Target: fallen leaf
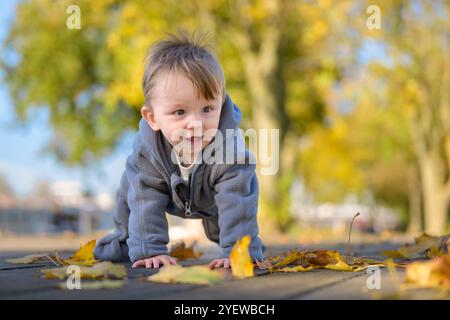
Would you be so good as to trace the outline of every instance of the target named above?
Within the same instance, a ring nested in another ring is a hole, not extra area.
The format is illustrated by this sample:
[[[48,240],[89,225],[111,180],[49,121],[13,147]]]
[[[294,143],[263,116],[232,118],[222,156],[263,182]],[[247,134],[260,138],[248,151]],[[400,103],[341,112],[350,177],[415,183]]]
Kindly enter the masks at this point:
[[[254,275],[254,268],[249,252],[249,247],[251,240],[250,236],[246,235],[236,242],[230,254],[230,258],[231,270],[234,277],[241,279],[255,276]]]
[[[302,265],[298,265],[298,266],[289,267],[285,267],[275,270],[278,272],[287,272],[285,273],[292,272],[307,272],[312,270],[316,268],[313,266],[303,267]]]
[[[447,256],[433,258],[433,259],[429,261],[419,262],[414,262],[407,266],[406,271],[406,275],[405,282],[411,284],[411,283],[417,285],[429,288],[438,288],[448,290],[450,290],[450,255],[445,255]]]
[[[44,254],[35,254],[27,255],[23,257],[19,258],[9,259],[5,260],[6,262],[14,264],[28,264],[40,261],[44,261],[49,259],[46,257],[50,254],[47,253],[42,253]]]
[[[124,278],[126,275],[126,270],[124,265],[118,264],[114,264],[109,261],[104,261],[96,264],[92,266],[78,266],[80,269],[80,277],[83,278],[101,279],[102,278]],[[64,267],[58,268],[42,269],[41,271],[46,279],[64,279],[68,277],[74,273],[67,269],[72,266],[66,266]]]
[[[179,260],[194,259],[200,258],[203,254],[204,253],[195,250],[194,247],[196,243],[195,241],[189,246],[187,247],[184,241],[180,241],[172,246],[169,255]]]
[[[217,284],[224,281],[227,275],[222,271],[216,270],[212,270],[207,266],[199,266],[183,267],[180,265],[169,265],[161,268],[158,273],[157,273],[146,278],[149,281],[165,283],[180,283],[189,284],[210,285]]]
[[[339,252],[335,251],[327,250],[317,250],[319,251],[310,252],[306,253],[304,257],[308,264],[330,270],[343,271],[359,271],[364,269],[369,266],[356,266],[350,265],[345,262],[341,256]]]
[[[93,251],[94,251],[96,240],[92,240],[81,246],[79,250],[72,256],[63,260],[58,254],[50,255],[48,253],[40,254],[34,254],[26,256],[21,258],[15,259],[9,259],[5,261],[12,263],[26,263],[24,264],[32,263],[38,261],[42,261],[46,259],[60,266],[65,265],[78,265],[91,266],[101,261],[95,259]]]
[[[92,240],[81,246],[79,250],[72,256],[67,259],[63,260],[64,264],[71,265],[78,265],[91,266],[100,261],[96,260],[94,256],[94,249],[96,244],[96,240]]]
[[[123,280],[100,280],[102,281],[88,282],[80,282],[80,289],[83,290],[87,290],[106,289],[112,289],[119,288],[123,286],[124,282]],[[63,282],[58,284],[57,283],[57,287],[64,290],[68,290],[67,282]]]
[[[297,250],[292,250],[287,253],[277,256],[267,258],[261,262],[257,262],[257,266],[261,269],[266,269],[272,272],[306,272],[315,269],[325,269],[339,271],[345,271],[352,272],[364,270],[370,266],[386,266],[386,262],[373,260],[363,259],[352,257],[348,257],[351,262],[349,263],[342,257],[338,251],[328,250],[305,250],[301,251]]]
[[[425,233],[420,236],[414,239],[414,244],[407,244],[403,246],[396,250],[383,251],[383,254],[391,258],[402,259],[407,259],[411,260],[416,259],[421,259],[437,257],[446,255],[448,252],[447,243],[450,235],[439,236],[441,237],[431,236]]]

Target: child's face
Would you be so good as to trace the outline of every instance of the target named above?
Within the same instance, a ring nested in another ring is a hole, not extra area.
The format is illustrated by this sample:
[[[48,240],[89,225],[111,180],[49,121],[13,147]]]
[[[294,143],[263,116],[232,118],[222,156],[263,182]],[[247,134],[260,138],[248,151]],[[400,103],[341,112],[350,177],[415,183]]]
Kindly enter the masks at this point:
[[[144,106],[141,111],[143,117],[155,131],[160,130],[165,137],[174,147],[186,162],[192,162],[195,158],[196,154],[209,144],[217,131],[219,122],[222,104],[222,98],[220,95],[213,100],[206,100],[202,95],[198,96],[196,89],[192,81],[181,73],[177,72],[169,72],[157,76],[156,83],[151,92],[151,106]]]

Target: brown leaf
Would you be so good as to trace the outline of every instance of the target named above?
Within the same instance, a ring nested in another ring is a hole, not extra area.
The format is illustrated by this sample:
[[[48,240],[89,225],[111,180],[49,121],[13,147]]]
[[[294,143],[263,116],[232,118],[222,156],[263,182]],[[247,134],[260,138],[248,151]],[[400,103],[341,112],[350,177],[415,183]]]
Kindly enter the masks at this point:
[[[369,260],[350,257],[349,258],[350,263],[345,260],[338,251],[328,250],[317,250],[313,251],[309,250],[300,251],[296,250],[292,250],[285,254],[268,258],[261,262],[257,262],[257,266],[261,269],[267,269],[271,272],[303,272],[310,271],[314,269],[325,269],[339,271],[345,271],[352,272],[364,270],[370,266],[386,266],[386,263],[382,261]]]
[[[303,251],[299,251],[295,249],[293,249],[286,253],[277,256],[269,257],[260,262],[256,261],[258,268],[263,269],[268,269],[270,270],[276,268],[281,268],[290,264],[294,263],[304,257],[305,253],[309,251],[305,250]]]
[[[449,238],[448,234],[440,237],[435,236],[431,236],[425,233],[418,237],[413,240],[415,240],[414,244],[407,244],[403,246],[396,250],[384,251],[383,254],[391,258],[404,259],[422,259],[442,256],[448,253],[447,243]]]
[[[188,247],[186,247],[184,240],[173,245],[170,251],[169,255],[180,260],[192,259],[196,259],[200,258],[203,254],[204,253],[194,250],[194,247],[196,243],[195,241]]]

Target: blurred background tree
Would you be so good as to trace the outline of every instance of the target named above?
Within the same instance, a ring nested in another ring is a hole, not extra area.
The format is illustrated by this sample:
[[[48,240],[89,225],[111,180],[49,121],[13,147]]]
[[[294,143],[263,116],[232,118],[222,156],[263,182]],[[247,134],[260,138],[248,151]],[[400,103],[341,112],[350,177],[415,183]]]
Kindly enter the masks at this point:
[[[441,234],[447,230],[450,199],[450,107],[449,103],[450,81],[449,23],[450,5],[448,1],[397,1],[377,1],[382,13],[382,30],[359,28],[365,40],[375,44],[381,52],[379,56],[369,62],[356,64],[347,80],[341,82],[332,104],[338,109],[342,104],[349,110],[336,112],[330,117],[332,125],[319,128],[310,137],[310,141],[304,151],[300,171],[304,174],[309,187],[313,189],[320,200],[341,200],[349,191],[360,194],[366,190],[373,192],[377,200],[400,209],[412,234],[424,229],[431,234]],[[373,4],[369,0],[366,5]]]
[[[440,1],[433,3],[422,1],[416,6],[408,2],[402,9],[403,15],[398,27],[391,34],[387,34],[396,62],[396,67],[389,69],[392,99],[400,98],[405,108],[411,125],[411,132],[414,150],[416,154],[422,183],[422,191],[424,202],[425,222],[426,232],[437,234],[444,232],[448,222],[448,213],[450,202],[450,47],[450,1]]]
[[[394,1],[390,10],[386,10],[386,25],[379,39],[384,43],[389,60],[385,63],[374,64],[372,69],[374,76],[383,81],[385,89],[384,104],[402,117],[407,123],[408,132],[410,136],[409,150],[401,149],[415,156],[413,167],[416,172],[411,175],[419,179],[423,201],[425,231],[434,234],[440,234],[446,231],[450,201],[450,52],[449,48],[450,36],[450,1]]]

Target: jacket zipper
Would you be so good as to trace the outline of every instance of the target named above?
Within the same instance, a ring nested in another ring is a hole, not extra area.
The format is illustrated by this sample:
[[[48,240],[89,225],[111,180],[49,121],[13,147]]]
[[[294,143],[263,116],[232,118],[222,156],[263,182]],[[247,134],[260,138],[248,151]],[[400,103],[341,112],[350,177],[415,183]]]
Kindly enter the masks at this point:
[[[190,215],[192,214],[190,201],[185,201],[185,213],[186,215]]]
[[[191,202],[188,198],[188,200],[184,199],[184,198],[178,190],[177,189],[177,193],[180,199],[184,204],[184,208],[185,212],[186,215],[190,215],[192,214],[191,207]]]
[[[189,193],[187,201],[181,194],[177,189],[177,193],[182,202],[184,202],[184,206],[185,214],[188,215],[192,215],[191,204],[193,200],[193,192],[191,192],[193,188],[193,175],[195,170],[193,170],[189,177]]]

